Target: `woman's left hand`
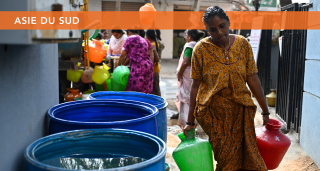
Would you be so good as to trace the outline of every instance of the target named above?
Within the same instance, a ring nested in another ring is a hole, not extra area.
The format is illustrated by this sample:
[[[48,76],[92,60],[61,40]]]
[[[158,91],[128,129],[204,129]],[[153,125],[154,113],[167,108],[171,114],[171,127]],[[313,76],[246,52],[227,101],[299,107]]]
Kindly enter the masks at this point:
[[[267,125],[265,124],[269,123],[269,115],[263,115],[263,125]]]
[[[182,73],[180,72],[179,72],[178,71],[177,76],[179,82],[182,77]]]

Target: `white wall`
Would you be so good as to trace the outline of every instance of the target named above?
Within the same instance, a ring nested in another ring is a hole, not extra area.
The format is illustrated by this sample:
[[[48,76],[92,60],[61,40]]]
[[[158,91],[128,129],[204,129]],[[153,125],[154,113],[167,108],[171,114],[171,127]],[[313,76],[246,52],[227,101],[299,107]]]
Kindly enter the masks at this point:
[[[320,69],[320,50],[319,46],[320,32],[319,30],[308,30],[307,37],[307,47],[305,68],[304,89],[303,99],[301,131],[300,139],[301,145],[304,150],[314,161],[317,166],[320,166],[320,147],[319,149],[320,141],[320,113],[319,115],[320,107],[320,75],[319,77]],[[313,3],[314,7],[309,9],[311,11],[320,11],[320,4],[319,0],[310,0],[310,3]]]

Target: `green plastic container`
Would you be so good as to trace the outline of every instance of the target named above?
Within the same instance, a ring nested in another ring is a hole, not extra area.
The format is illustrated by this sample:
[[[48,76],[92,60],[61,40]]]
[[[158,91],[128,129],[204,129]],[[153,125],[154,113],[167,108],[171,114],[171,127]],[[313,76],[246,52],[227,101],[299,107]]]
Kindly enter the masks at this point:
[[[113,91],[125,91],[126,90],[126,86],[128,85],[124,85],[116,82],[112,76],[111,80],[112,88]]]
[[[112,86],[112,81],[113,73],[110,73],[111,78],[110,76],[109,80],[108,78],[106,82],[108,90],[109,91],[113,91]]]
[[[180,170],[181,171],[193,171],[197,170],[202,171],[214,171],[213,161],[213,157],[212,148],[209,142],[205,140],[199,138],[195,138],[196,133],[195,129],[190,129],[187,133],[188,136],[186,137],[183,132],[177,135],[181,140],[182,141],[174,151],[172,155],[176,163]]]
[[[121,84],[126,85],[129,77],[130,71],[130,69],[126,66],[119,66],[116,68],[115,69],[113,73],[113,79],[119,84]]]
[[[112,80],[110,77],[106,82],[108,90],[109,91],[113,91],[112,86]]]
[[[96,83],[95,82],[95,87],[96,91],[105,91],[104,85],[102,83],[101,85]]]

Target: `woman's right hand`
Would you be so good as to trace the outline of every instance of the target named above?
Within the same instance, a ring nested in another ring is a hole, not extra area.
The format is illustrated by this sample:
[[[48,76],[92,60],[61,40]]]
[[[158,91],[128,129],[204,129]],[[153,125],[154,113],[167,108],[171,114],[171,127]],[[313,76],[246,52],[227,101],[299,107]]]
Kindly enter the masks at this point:
[[[111,55],[109,54],[107,54],[105,58],[107,61],[111,60]]]
[[[186,125],[183,130],[185,136],[187,137],[187,131],[191,129],[195,129],[196,127],[197,126]]]
[[[182,77],[182,73],[180,71],[177,73],[177,78],[179,82]]]

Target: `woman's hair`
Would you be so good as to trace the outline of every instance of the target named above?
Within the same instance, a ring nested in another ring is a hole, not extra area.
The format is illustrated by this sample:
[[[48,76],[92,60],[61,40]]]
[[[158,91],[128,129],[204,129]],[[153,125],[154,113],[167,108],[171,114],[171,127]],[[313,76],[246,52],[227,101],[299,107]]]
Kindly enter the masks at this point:
[[[161,34],[160,30],[157,29],[156,31],[157,37],[157,39],[162,40],[160,36]]]
[[[120,33],[124,34],[126,33],[122,30],[111,30],[112,33],[119,33],[122,34]]]
[[[190,35],[193,41],[198,41],[202,38],[204,37],[205,33],[203,31],[199,30],[186,30],[185,32],[189,37]]]
[[[112,33],[119,33],[122,34],[120,33],[125,34],[124,30],[123,30],[118,26],[113,26],[111,32]]]
[[[107,30],[103,29],[99,31],[101,32],[99,33],[103,33]]]
[[[130,32],[134,34],[139,34],[139,30],[130,30],[132,29],[126,31],[128,32],[126,33]]]
[[[144,38],[146,34],[147,33],[143,30],[139,30],[139,35]]]
[[[101,40],[103,37],[101,33],[98,33],[95,39],[97,39]]]
[[[130,30],[131,33],[138,34],[140,35],[140,30],[141,32],[142,28],[138,26],[132,26],[134,27],[130,27],[127,31],[127,34]]]
[[[210,6],[212,7],[208,7],[205,12],[203,16],[203,22],[206,24],[208,24],[210,16],[211,17],[217,16],[224,19],[225,19],[229,22],[230,22],[229,17],[228,17],[223,9],[217,6]]]
[[[155,41],[156,45],[156,50],[158,53],[158,47],[157,38],[155,30],[147,30],[146,33],[146,35],[154,41]]]

